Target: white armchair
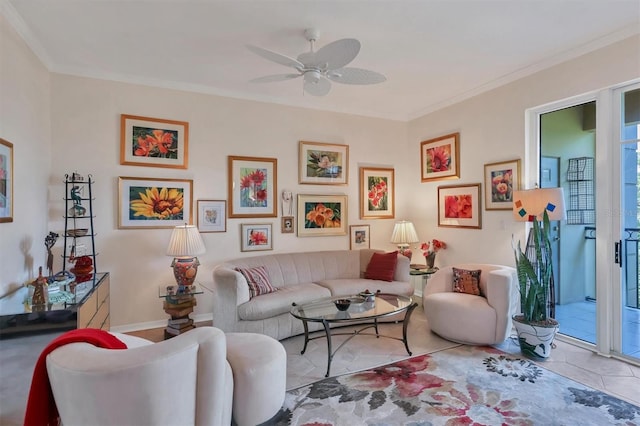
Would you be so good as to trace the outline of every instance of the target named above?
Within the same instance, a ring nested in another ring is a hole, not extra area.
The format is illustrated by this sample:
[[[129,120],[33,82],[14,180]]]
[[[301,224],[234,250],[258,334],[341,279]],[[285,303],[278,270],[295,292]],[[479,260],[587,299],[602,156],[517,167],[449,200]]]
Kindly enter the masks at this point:
[[[446,339],[465,344],[495,344],[504,341],[511,331],[513,314],[517,313],[519,300],[516,271],[513,267],[485,264],[462,264],[442,268],[430,277],[423,293],[423,306],[430,329],[435,333]],[[481,270],[480,279],[480,288],[483,296],[453,292],[453,276],[452,267],[469,270]]]
[[[95,425],[155,424],[170,425],[230,425],[232,420],[239,425],[253,425],[266,421],[278,412],[284,400],[286,384],[286,352],[279,342],[267,336],[251,334],[226,335],[215,327],[200,327],[182,335],[155,344],[140,338],[113,333],[128,346],[125,350],[102,349],[87,343],[74,343],[61,346],[47,356],[47,370],[60,418],[65,426],[90,424]],[[250,367],[252,355],[254,364],[266,365],[262,371]],[[254,348],[246,353],[249,339]]]

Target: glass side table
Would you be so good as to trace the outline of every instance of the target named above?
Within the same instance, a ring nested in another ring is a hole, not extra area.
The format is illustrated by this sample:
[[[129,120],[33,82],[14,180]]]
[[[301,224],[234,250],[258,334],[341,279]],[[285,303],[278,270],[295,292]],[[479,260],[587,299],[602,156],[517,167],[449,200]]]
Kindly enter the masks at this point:
[[[194,321],[189,317],[197,303],[195,296],[204,293],[199,285],[194,285],[181,287],[177,285],[170,285],[168,286],[160,286],[158,289],[159,298],[163,298],[163,309],[171,317],[168,322],[166,329],[165,327],[164,338],[167,339],[184,333],[196,327]]]
[[[427,284],[427,282],[431,275],[438,271],[437,267],[429,269],[425,267],[415,268],[411,268],[410,273],[410,277],[420,277],[420,283],[417,287],[414,282],[415,294],[421,297],[424,293],[424,290]]]

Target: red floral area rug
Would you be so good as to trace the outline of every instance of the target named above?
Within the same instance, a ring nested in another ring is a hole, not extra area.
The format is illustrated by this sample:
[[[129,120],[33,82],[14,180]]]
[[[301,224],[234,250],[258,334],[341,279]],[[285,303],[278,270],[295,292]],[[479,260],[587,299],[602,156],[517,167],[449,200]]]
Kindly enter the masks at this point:
[[[640,425],[640,407],[581,384],[540,367],[534,363],[489,347],[462,346],[428,355],[423,355],[365,371],[330,378],[287,392],[284,408],[268,424],[273,425],[350,425],[575,425]]]

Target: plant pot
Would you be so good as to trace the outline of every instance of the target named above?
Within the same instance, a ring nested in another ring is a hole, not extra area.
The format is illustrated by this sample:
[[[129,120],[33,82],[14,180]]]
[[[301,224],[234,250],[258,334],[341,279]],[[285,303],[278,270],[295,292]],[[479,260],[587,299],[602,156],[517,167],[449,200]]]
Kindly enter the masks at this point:
[[[549,319],[547,324],[534,324],[527,322],[523,322],[523,315],[513,315],[514,325],[517,331],[518,339],[522,354],[526,357],[534,360],[545,361],[550,355],[553,342],[558,329],[558,322],[554,319]]]

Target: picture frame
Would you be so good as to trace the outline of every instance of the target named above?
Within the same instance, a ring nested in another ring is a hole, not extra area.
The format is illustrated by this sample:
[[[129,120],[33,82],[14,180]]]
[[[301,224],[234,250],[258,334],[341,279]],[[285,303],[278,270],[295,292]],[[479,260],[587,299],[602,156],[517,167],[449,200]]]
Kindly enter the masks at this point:
[[[153,229],[170,228],[187,223],[192,225],[193,180],[181,179],[163,179],[140,177],[119,177],[118,212],[118,229],[139,229],[148,228]],[[157,201],[161,201],[167,206],[159,213],[157,208]]]
[[[481,193],[481,183],[470,184],[443,186],[438,186],[438,226],[443,227],[466,228],[481,229],[482,222]]]
[[[485,203],[485,210],[512,210],[513,194],[513,190],[519,190],[520,186],[521,163],[520,159],[484,164],[484,171]]]
[[[421,149],[420,155],[421,161],[421,181],[426,182],[449,179],[458,179],[460,176],[460,166],[459,168],[460,149],[459,144],[460,136],[459,132],[446,135],[428,140],[422,141],[420,145]]]
[[[347,145],[302,141],[299,141],[299,184],[306,184],[329,185],[348,185],[349,159],[349,146]]]
[[[393,168],[360,167],[360,219],[368,219],[395,218],[395,172]]]
[[[199,232],[204,233],[226,232],[227,219],[226,216],[226,200],[210,200],[202,199],[197,201],[197,225]]]
[[[0,223],[6,223],[13,222],[14,192],[14,181],[13,144],[5,139],[0,138]]]
[[[121,129],[120,164],[125,165],[183,169],[188,169],[189,122],[122,114],[121,119]]]
[[[297,235],[301,237],[312,236],[324,236],[347,235],[347,226],[348,210],[347,195],[340,194],[336,195],[322,195],[298,194],[297,201],[298,222],[297,225]]]
[[[286,234],[290,233],[294,233],[294,217],[292,216],[283,216],[281,219],[281,233]]]
[[[350,243],[350,250],[370,249],[370,225],[349,225]]]
[[[277,217],[277,158],[272,158],[233,156],[228,156],[228,195],[229,205],[228,218],[254,218]]]
[[[241,252],[262,251],[273,250],[272,231],[272,223],[262,223],[260,224],[241,224]]]

